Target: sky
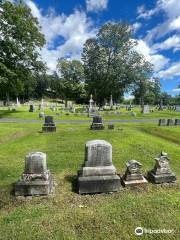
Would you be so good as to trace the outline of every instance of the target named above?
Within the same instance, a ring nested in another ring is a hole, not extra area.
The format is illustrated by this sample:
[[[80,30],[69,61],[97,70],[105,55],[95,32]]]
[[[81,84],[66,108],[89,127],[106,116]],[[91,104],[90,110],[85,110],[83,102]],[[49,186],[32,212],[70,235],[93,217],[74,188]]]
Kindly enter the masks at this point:
[[[177,95],[180,91],[178,87],[180,83],[180,0],[25,0],[26,4],[30,7],[34,16],[37,17],[42,28],[41,30],[44,34],[46,39],[46,43],[41,52],[43,61],[46,62],[50,72],[56,70],[57,59],[61,57],[65,57],[69,59],[80,59],[83,45],[88,38],[95,37],[98,30],[102,25],[108,21],[118,22],[119,21],[127,21],[132,27],[134,34],[133,38],[137,40],[138,44],[136,50],[144,55],[146,59],[154,65],[154,76],[160,78],[162,89],[172,95]]]

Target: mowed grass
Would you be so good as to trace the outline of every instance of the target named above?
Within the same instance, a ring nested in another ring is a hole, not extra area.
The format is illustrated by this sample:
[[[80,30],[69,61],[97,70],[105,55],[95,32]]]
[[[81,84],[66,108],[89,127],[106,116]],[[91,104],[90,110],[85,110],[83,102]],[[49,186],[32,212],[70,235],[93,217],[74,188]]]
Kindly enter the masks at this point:
[[[159,111],[153,107],[151,108],[155,111],[154,112],[147,114],[142,114],[140,108],[137,107],[132,109],[132,111],[128,111],[127,112],[125,108],[120,108],[119,110],[107,111],[100,111],[99,114],[102,115],[103,119],[106,120],[113,120],[120,119],[124,120],[145,119],[151,119],[170,118],[174,119],[176,118],[180,118],[180,114],[179,112],[167,110]],[[0,119],[3,118],[11,118],[24,119],[39,120],[39,111],[37,106],[35,112],[29,112],[29,106],[22,106],[17,108],[18,109],[14,112],[10,111],[7,107],[0,107]],[[54,112],[49,109],[49,107],[46,107],[44,111],[45,115],[49,115],[53,116],[55,120],[92,120],[89,118],[87,113],[70,113],[65,111],[61,111],[59,106],[56,113],[54,110]],[[136,112],[136,117],[132,116],[132,112]],[[61,114],[59,115],[55,114],[57,113]]]
[[[180,158],[180,127],[157,127],[157,124],[149,123],[137,123],[115,124],[115,130],[110,130],[106,129],[102,131],[93,131],[89,130],[89,124],[80,124],[76,125],[64,124],[57,124],[57,133],[41,133],[42,124],[38,123],[19,124],[17,123],[0,123],[0,239],[6,240],[47,239],[75,239],[79,240],[82,239],[88,240],[95,239],[99,240],[110,239],[116,240],[140,239],[134,233],[135,228],[139,226],[149,229],[173,229],[173,234],[144,234],[142,239],[178,239],[178,232],[180,228],[179,187],[179,179],[176,185],[170,186],[157,186],[149,184],[147,189],[138,189],[134,190],[126,189],[116,193],[110,194],[84,195],[78,195],[76,191],[76,175],[84,161],[84,145],[86,141],[96,139],[104,139],[111,143],[113,147],[113,163],[117,169],[118,173],[122,175],[127,167],[125,165],[128,160],[135,159],[139,161],[143,164],[143,172],[145,176],[147,171],[153,168],[155,162],[154,159],[161,151],[166,151],[171,159],[170,164],[172,169],[176,174],[178,180],[180,176],[179,162]],[[53,195],[45,197],[35,197],[24,199],[17,199],[12,195],[13,185],[18,179],[22,173],[24,168],[24,158],[27,153],[32,151],[41,151],[47,153],[48,163],[48,167],[51,171],[56,182],[55,191]]]

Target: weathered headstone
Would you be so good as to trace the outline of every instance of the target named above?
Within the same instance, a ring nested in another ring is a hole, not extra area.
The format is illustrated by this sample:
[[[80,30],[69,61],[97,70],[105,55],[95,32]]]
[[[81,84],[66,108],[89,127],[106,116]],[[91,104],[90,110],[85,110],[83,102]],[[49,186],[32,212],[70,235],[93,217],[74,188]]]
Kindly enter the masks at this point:
[[[148,172],[148,178],[151,182],[156,183],[163,183],[174,182],[176,181],[176,177],[174,173],[171,170],[169,166],[169,159],[167,153],[161,152],[160,156],[157,158],[155,158],[156,162],[154,169]]]
[[[144,114],[149,114],[150,112],[150,110],[149,105],[143,105],[142,112]]]
[[[176,108],[175,106],[176,112],[180,112],[180,106],[176,106]]]
[[[109,192],[118,191],[120,188],[120,178],[116,173],[116,168],[113,166],[112,161],[112,145],[109,143],[103,140],[94,140],[87,142],[85,146],[85,161],[84,165],[78,174],[78,186],[79,192],[80,194],[87,193],[94,193]]]
[[[108,125],[108,129],[114,129],[115,128],[114,125],[115,124],[109,123]]]
[[[135,112],[131,112],[131,116],[136,117],[137,113]]]
[[[123,185],[126,187],[137,186],[143,186],[147,184],[147,181],[142,174],[141,171],[142,164],[135,160],[131,160],[126,164],[127,168],[126,171],[123,177],[122,178]]]
[[[175,125],[180,125],[180,119],[175,119]]]
[[[166,119],[159,119],[159,121],[158,125],[161,126],[166,126]]]
[[[110,97],[110,110],[114,109],[113,108],[113,103],[112,94]]]
[[[104,126],[102,121],[102,117],[97,115],[98,116],[94,116],[93,119],[93,121],[90,128],[93,130],[100,130],[104,129]]]
[[[92,97],[92,93],[90,97],[89,104],[88,113],[89,117],[91,117],[95,116],[96,112],[95,106],[94,105],[94,101]]]
[[[167,126],[171,126],[174,125],[174,120],[172,119],[167,119]]]
[[[49,170],[47,170],[46,155],[45,153],[39,152],[32,152],[27,155],[25,159],[25,168],[21,178],[15,185],[15,195],[18,196],[39,195],[46,195],[52,192],[52,178]]]
[[[29,112],[35,112],[35,106],[32,104],[31,103],[29,110]]]
[[[39,118],[44,118],[45,116],[44,112],[39,112]]]
[[[42,131],[45,132],[55,132],[56,131],[56,127],[54,121],[53,122],[53,117],[51,116],[45,116],[45,122],[42,128]]]

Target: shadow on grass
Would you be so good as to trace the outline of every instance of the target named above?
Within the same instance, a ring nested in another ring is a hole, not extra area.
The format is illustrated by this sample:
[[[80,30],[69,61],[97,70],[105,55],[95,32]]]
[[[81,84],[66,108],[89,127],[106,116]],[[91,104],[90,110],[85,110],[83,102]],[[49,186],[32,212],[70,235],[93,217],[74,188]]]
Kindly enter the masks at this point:
[[[16,109],[16,111],[4,110],[0,110],[0,119],[3,118],[11,117],[13,114],[15,118],[16,117],[16,113],[21,113],[21,111],[17,111]]]
[[[67,175],[66,177],[65,175],[65,180],[71,183],[72,192],[77,193],[78,193],[78,188],[77,175]]]

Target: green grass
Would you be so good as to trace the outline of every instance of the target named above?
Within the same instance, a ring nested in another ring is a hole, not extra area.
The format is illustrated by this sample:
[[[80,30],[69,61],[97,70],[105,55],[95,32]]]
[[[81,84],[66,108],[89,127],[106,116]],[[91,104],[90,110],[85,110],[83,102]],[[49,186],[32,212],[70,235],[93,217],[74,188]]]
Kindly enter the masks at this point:
[[[131,111],[137,112],[137,116],[135,117],[132,116],[130,111],[126,111],[124,107],[119,110],[108,111],[104,111],[100,112],[104,120],[119,119],[129,119],[127,120],[136,119],[149,119],[170,118],[180,118],[180,113],[178,112],[168,110],[160,111],[154,109],[154,112],[149,114],[143,114],[140,112],[140,108],[136,108]],[[38,120],[39,118],[39,109],[35,112],[28,112],[29,108],[28,106],[22,106],[17,108],[16,112],[9,111],[7,107],[1,107],[0,110],[0,118],[9,118],[28,119],[33,119]],[[58,111],[60,112],[60,116],[57,116],[55,112],[52,112],[47,106],[45,109],[45,114],[48,115],[52,115],[57,120],[87,120],[91,119],[87,116],[87,113],[70,113]],[[115,114],[115,112],[121,112],[121,114]]]
[[[148,229],[174,229],[174,234],[145,234],[142,239],[178,239],[179,222],[179,180],[175,186],[166,186],[162,187],[149,184],[147,190],[142,190],[138,189],[134,190],[124,189],[119,192],[111,194],[83,195],[82,196],[73,191],[76,181],[76,175],[81,166],[84,161],[84,145],[86,141],[94,139],[104,139],[111,143],[113,147],[113,163],[116,167],[119,174],[123,174],[125,170],[125,165],[128,160],[133,159],[140,161],[143,165],[143,172],[144,174],[154,166],[154,159],[162,150],[168,153],[171,159],[170,163],[172,170],[176,173],[178,180],[180,176],[179,162],[180,152],[180,127],[157,127],[157,125],[152,123],[137,123],[115,124],[115,130],[110,130],[106,129],[102,131],[89,131],[89,124],[76,125],[64,124],[57,124],[57,133],[41,133],[41,123],[35,123],[21,124],[15,123],[0,123],[0,239],[4,240],[49,239],[77,239],[92,240],[117,239],[128,240],[141,238],[135,236],[134,230],[138,225]],[[23,171],[24,165],[24,156],[31,151],[41,151],[47,153],[48,159],[48,167],[53,174],[56,183],[55,194],[47,197],[34,197],[31,199],[17,199],[11,194],[13,187],[13,183],[17,181]]]

